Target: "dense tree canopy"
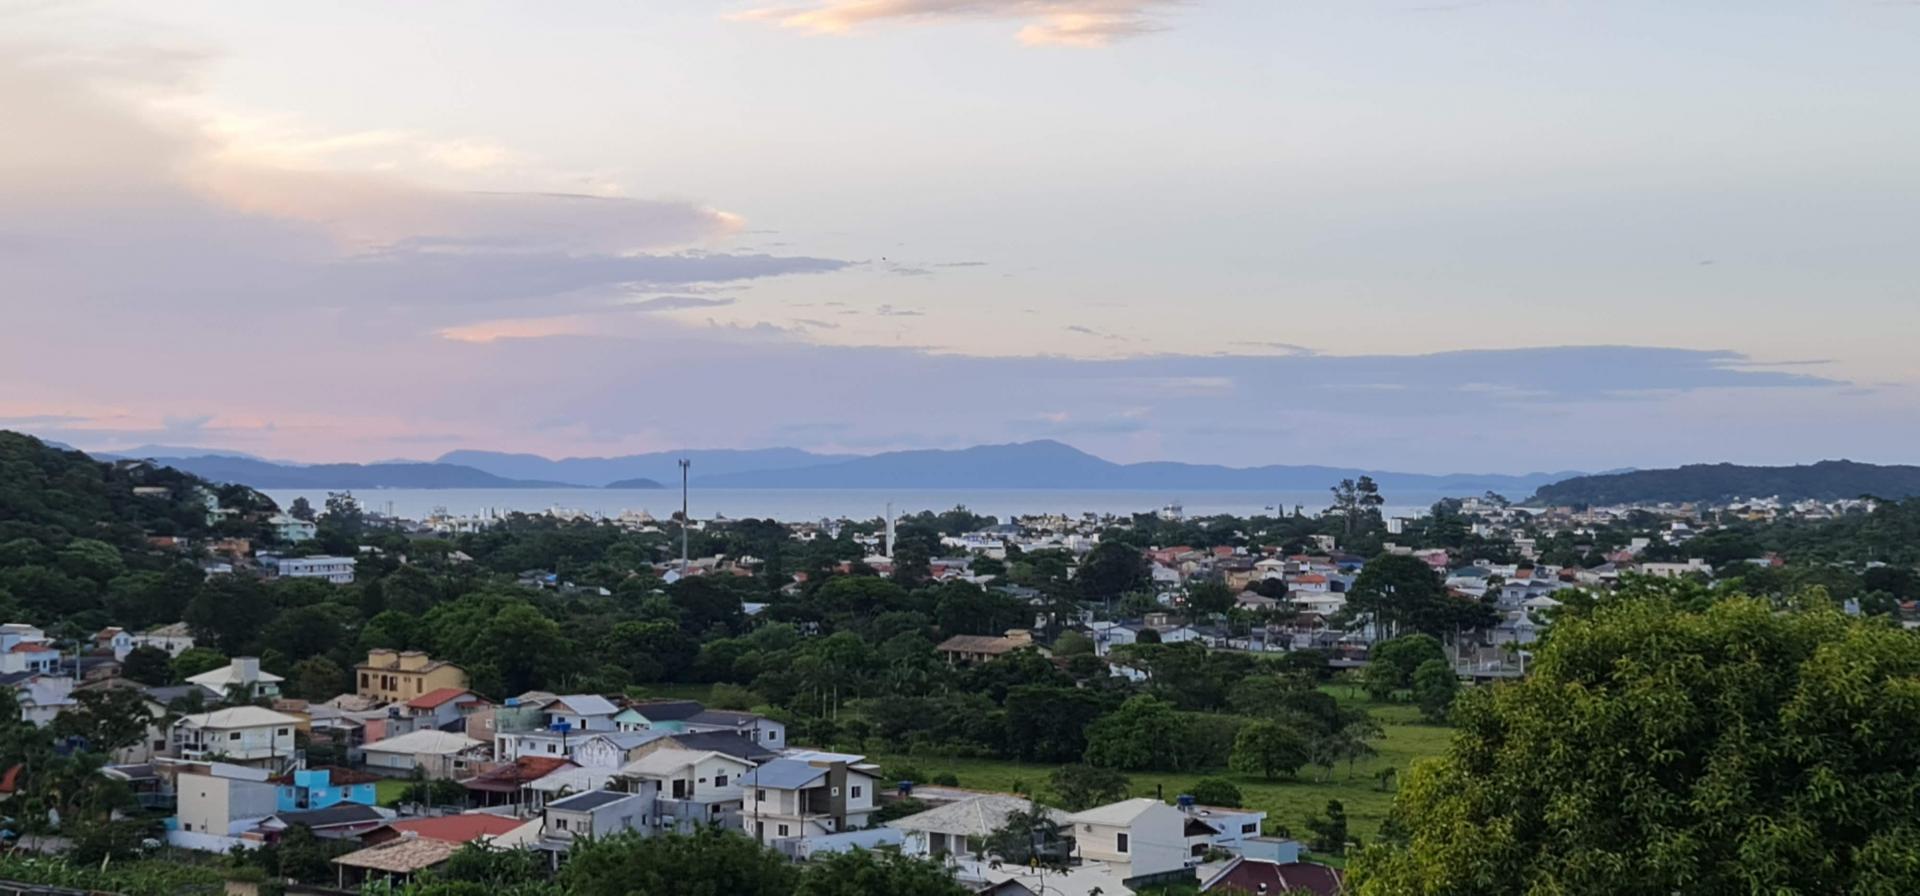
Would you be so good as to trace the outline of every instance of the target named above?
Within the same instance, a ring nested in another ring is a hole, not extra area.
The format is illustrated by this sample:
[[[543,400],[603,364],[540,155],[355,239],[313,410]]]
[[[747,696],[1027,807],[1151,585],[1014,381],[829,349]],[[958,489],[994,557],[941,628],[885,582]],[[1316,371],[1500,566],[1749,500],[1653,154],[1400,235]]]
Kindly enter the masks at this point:
[[[1854,619],[1817,605],[1785,615],[1766,602],[1733,597],[1701,610],[1684,609],[1652,586],[1603,604],[1591,615],[1562,621],[1523,682],[1467,693],[1454,710],[1461,729],[1445,759],[1418,767],[1402,786],[1394,821],[1400,840],[1371,847],[1354,867],[1352,883],[1360,894],[1561,894],[1920,893],[1920,639],[1893,626]]]

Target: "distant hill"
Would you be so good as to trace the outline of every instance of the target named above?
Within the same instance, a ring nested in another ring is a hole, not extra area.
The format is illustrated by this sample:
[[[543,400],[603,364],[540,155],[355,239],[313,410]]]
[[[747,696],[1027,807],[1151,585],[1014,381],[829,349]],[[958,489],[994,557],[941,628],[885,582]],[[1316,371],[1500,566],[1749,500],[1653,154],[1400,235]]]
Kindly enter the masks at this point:
[[[537,455],[473,450],[454,450],[437,458],[438,463],[462,465],[510,479],[545,480],[599,486],[626,480],[647,479],[660,483],[680,480],[679,459],[691,459],[693,475],[718,475],[749,471],[772,471],[817,465],[849,459],[855,456],[820,454],[792,448],[762,449],[705,449],[657,452],[613,457],[571,457],[556,460]]]
[[[469,467],[440,463],[412,462],[361,464],[346,463],[305,465],[291,465],[226,455],[204,455],[200,456],[149,458],[155,463],[172,467],[212,481],[244,484],[256,489],[333,488],[347,489],[396,488],[539,488],[570,487],[567,483],[508,479]]]
[[[1579,476],[1541,486],[1529,503],[1552,505],[1594,505],[1702,502],[1715,503],[1741,498],[1779,497],[1784,500],[1837,500],[1869,495],[1895,500],[1920,495],[1920,466],[1868,464],[1842,460],[1794,466],[1747,466],[1724,463],[1689,465],[1673,469],[1643,470],[1612,474]]]
[[[177,469],[136,463],[98,461],[79,451],[57,447],[24,434],[0,430],[0,530],[9,538],[25,537],[58,545],[70,537],[98,538],[124,548],[137,546],[146,533],[199,537],[211,532],[203,491],[216,493],[223,505],[240,509],[274,510],[272,501],[245,488],[215,486]],[[159,493],[145,493],[149,489],[166,489]]]
[[[603,488],[610,489],[660,489],[664,487],[661,483],[652,479],[642,478],[620,480],[606,484]]]
[[[900,451],[799,468],[696,475],[697,484],[708,487],[752,488],[1010,488],[1253,490],[1300,491],[1325,489],[1341,479],[1371,474],[1384,490],[1474,494],[1489,490],[1523,495],[1548,482],[1580,474],[1568,473],[1427,475],[1320,466],[1267,466],[1246,468],[1166,462],[1116,464],[1053,440],[956,449]]]

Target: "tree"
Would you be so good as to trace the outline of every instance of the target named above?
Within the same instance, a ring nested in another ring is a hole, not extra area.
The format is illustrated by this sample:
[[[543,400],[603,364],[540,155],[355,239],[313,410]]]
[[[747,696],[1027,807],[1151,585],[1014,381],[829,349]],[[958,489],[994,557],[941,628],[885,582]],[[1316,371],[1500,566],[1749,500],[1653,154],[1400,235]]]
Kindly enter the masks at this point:
[[[177,681],[184,681],[196,675],[229,665],[229,658],[215,649],[201,647],[194,647],[183,651],[173,659],[171,665],[173,678]]]
[[[1235,808],[1243,806],[1243,796],[1238,787],[1224,778],[1213,777],[1202,779],[1194,784],[1190,794],[1199,805]]]
[[[811,860],[801,872],[799,886],[793,892],[794,896],[939,896],[967,896],[971,891],[955,882],[953,876],[940,864],[902,855],[896,852],[881,853],[855,848],[849,851],[830,853],[827,857]]]
[[[1372,477],[1363,475],[1356,479],[1343,479],[1330,489],[1334,496],[1334,501],[1327,513],[1341,517],[1343,531],[1349,538],[1367,529],[1382,526],[1380,510],[1385,501]]]
[[[1087,689],[1048,685],[1019,685],[1008,689],[1003,703],[1006,714],[1007,748],[1014,757],[1029,762],[1075,762],[1085,753],[1088,729],[1098,719],[1107,706],[1098,695]]]
[[[1189,616],[1195,618],[1204,618],[1226,613],[1234,606],[1235,596],[1225,585],[1219,582],[1206,581],[1194,584],[1187,589],[1185,600]]]
[[[1117,541],[1102,541],[1082,559],[1074,577],[1082,598],[1091,601],[1110,600],[1145,586],[1149,580],[1149,566],[1145,554],[1136,547]]]
[[[1126,776],[1115,770],[1087,765],[1075,764],[1063,766],[1053,771],[1049,777],[1049,788],[1062,807],[1070,811],[1078,811],[1126,799],[1130,791],[1130,781]]]
[[[1452,637],[1459,628],[1481,627],[1492,623],[1494,615],[1475,600],[1451,597],[1437,572],[1423,560],[1408,555],[1382,554],[1368,561],[1359,574],[1347,599],[1347,613],[1370,615],[1388,637],[1405,633],[1422,632],[1439,637]]]
[[[791,896],[799,882],[799,872],[783,857],[740,834],[714,826],[704,826],[689,835],[671,833],[646,836],[630,832],[574,845],[557,879],[562,890],[573,896]]]
[[[1782,614],[1770,602],[1736,596],[1696,609],[1630,586],[1586,615],[1562,618],[1521,681],[1464,692],[1453,711],[1460,730],[1443,759],[1415,766],[1402,783],[1393,813],[1400,839],[1368,848],[1355,862],[1349,886],[1360,894],[1561,894],[1920,893],[1920,651],[1920,639],[1883,623],[1853,618],[1812,603]]]
[[[1080,632],[1071,630],[1061,634],[1055,641],[1052,648],[1053,656],[1062,657],[1080,655],[1089,655],[1095,653],[1095,644],[1089,636]]]
[[[128,688],[105,688],[74,691],[73,697],[77,706],[56,716],[50,728],[56,738],[80,738],[91,752],[108,754],[140,743],[147,737],[149,724],[159,718],[140,691]]]
[[[1100,719],[1089,729],[1086,760],[1089,765],[1123,769],[1176,771],[1186,768],[1180,722],[1171,704],[1150,696],[1141,695],[1130,698],[1116,711]]]
[[[1370,652],[1369,661],[1363,681],[1370,696],[1377,700],[1388,699],[1394,691],[1412,687],[1415,670],[1425,663],[1436,660],[1445,665],[1446,653],[1439,641],[1430,635],[1415,633],[1388,640],[1375,645]]]
[[[1309,818],[1305,825],[1313,835],[1309,844],[1312,849],[1336,855],[1345,854],[1349,841],[1348,823],[1343,804],[1337,800],[1328,800],[1324,815]]]
[[[296,519],[310,522],[314,520],[316,514],[309,500],[303,496],[296,496],[288,508],[288,515]]]
[[[1416,669],[1412,681],[1415,701],[1428,721],[1437,723],[1445,721],[1460,689],[1457,674],[1451,665],[1442,659],[1433,659],[1426,662]]]
[[[1308,740],[1295,727],[1271,720],[1258,720],[1244,726],[1235,740],[1230,759],[1230,768],[1243,774],[1258,774],[1270,780],[1282,775],[1292,776],[1311,759]]]
[[[312,701],[324,701],[349,690],[351,685],[350,675],[336,663],[324,656],[313,656],[296,663],[291,670],[291,680],[297,695]]]
[[[1015,811],[1008,814],[1002,826],[988,835],[984,844],[986,853],[1011,864],[1058,869],[1066,867],[1072,844],[1051,810],[1033,805],[1024,811]]]
[[[131,650],[122,661],[121,675],[130,680],[151,686],[162,686],[172,681],[172,659],[166,651],[152,646],[142,645]]]

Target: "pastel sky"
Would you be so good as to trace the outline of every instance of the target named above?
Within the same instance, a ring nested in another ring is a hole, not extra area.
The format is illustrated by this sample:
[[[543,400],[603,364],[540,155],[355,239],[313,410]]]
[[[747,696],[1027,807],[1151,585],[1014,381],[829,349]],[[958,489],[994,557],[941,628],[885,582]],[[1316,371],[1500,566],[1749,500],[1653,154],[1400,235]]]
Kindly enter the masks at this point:
[[[0,424],[92,448],[193,444],[309,461],[429,457],[460,446],[578,456],[690,447],[792,447],[860,452],[1054,437],[1116,460],[1345,464],[1417,471],[1591,469],[1695,462],[1914,461],[1920,428],[1920,5],[1862,0],[1324,0],[621,0],[272,3],[0,0]]]

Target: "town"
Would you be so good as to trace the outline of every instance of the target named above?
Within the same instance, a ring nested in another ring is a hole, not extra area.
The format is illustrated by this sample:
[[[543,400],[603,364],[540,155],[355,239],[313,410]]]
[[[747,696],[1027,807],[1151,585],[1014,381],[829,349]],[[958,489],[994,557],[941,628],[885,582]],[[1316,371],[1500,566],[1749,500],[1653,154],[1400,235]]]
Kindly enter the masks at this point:
[[[1339,892],[1354,851],[1393,832],[1386,810],[1405,758],[1444,748],[1451,707],[1463,694],[1522,679],[1558,620],[1627,593],[1707,594],[1729,588],[1790,603],[1814,594],[1841,615],[1912,625],[1918,588],[1911,560],[1854,537],[1862,525],[1912,524],[1913,503],[1852,500],[1596,507],[1530,506],[1496,495],[1441,500],[1421,516],[1385,517],[1371,480],[1335,483],[1326,510],[1256,518],[1188,517],[1176,506],[1125,516],[983,518],[964,509],[810,523],[559,513],[403,520],[367,512],[350,493],[283,509],[244,487],[212,485],[138,460],[96,465],[11,437],[10,450],[105,477],[116,542],[38,532],[10,543],[1,582],[25,621],[0,625],[0,674],[23,726],[55,756],[95,756],[108,816],[46,804],[49,767],[18,761],[0,779],[15,803],[19,846],[56,855],[172,852],[253,867],[278,885],[319,892],[416,885],[461,870],[463,850],[528,856],[531,879],[567,873],[576,851],[726,830],[799,869],[876,854],[928,864],[973,893]]]

